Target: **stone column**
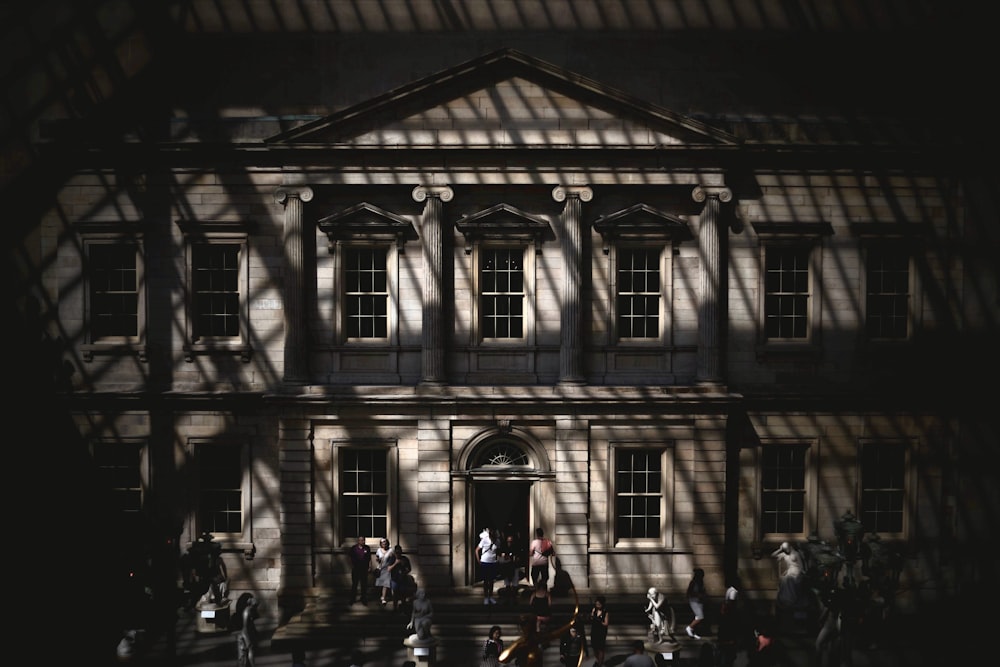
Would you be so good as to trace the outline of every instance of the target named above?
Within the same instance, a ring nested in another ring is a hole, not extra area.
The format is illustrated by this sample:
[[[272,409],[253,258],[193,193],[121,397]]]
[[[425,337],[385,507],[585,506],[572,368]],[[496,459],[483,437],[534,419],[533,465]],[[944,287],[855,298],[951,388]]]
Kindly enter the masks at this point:
[[[308,384],[308,324],[305,303],[303,203],[313,199],[313,190],[305,186],[293,187],[283,186],[276,189],[274,195],[275,201],[285,206],[283,231],[284,271],[283,311],[284,317],[284,371],[283,378],[286,383],[299,384]]]
[[[697,379],[699,383],[711,384],[722,383],[724,379],[721,358],[721,347],[724,336],[723,328],[728,320],[722,309],[726,301],[726,285],[722,284],[726,274],[725,267],[728,260],[724,227],[720,219],[720,202],[728,202],[733,198],[729,188],[697,186],[692,193],[693,201],[706,203],[699,217],[698,239],[700,258],[700,301],[698,309],[699,341],[697,361]]]
[[[552,192],[553,200],[566,203],[562,214],[563,230],[561,237],[561,245],[564,269],[561,316],[560,384],[581,384],[585,382],[582,359],[582,307],[581,299],[582,285],[583,235],[581,215],[582,203],[593,199],[593,190],[586,186],[556,186]]]
[[[414,187],[412,195],[416,202],[426,201],[421,231],[424,268],[422,346],[422,384],[441,384],[445,381],[444,357],[445,341],[448,334],[444,329],[443,305],[444,301],[443,291],[444,287],[443,203],[453,200],[454,193],[449,186],[421,186]]]

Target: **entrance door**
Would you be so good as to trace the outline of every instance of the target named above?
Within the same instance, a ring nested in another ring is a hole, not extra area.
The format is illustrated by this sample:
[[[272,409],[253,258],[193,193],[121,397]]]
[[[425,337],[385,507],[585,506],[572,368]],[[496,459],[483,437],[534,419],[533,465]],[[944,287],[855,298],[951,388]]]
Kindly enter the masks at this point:
[[[470,541],[472,547],[471,560],[472,584],[478,579],[478,564],[474,550],[479,541],[479,535],[485,527],[493,528],[502,534],[513,529],[516,541],[526,553],[531,534],[529,526],[530,517],[529,504],[530,482],[490,481],[478,481],[475,486],[475,509]]]

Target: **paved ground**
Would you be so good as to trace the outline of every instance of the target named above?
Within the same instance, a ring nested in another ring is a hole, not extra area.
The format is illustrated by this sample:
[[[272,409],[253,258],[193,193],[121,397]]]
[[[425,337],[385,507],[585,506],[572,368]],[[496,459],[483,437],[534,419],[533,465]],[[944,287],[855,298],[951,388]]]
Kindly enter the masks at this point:
[[[824,667],[837,664],[849,667],[902,667],[928,665],[961,665],[984,661],[974,640],[984,636],[960,632],[949,621],[961,604],[927,608],[925,613],[898,615],[877,645],[852,650],[848,658],[834,663],[818,661],[813,647],[814,637],[789,626],[778,634],[788,654],[788,665],[799,667]],[[194,614],[179,614],[173,630],[151,641],[143,653],[126,662],[115,659],[110,662],[146,667],[234,667],[238,665],[235,633],[206,634],[198,632]],[[366,608],[359,605],[347,611],[354,616],[369,616],[369,623],[384,624],[391,637],[358,636],[356,644],[362,649],[363,667],[402,667],[413,658],[402,643],[408,618],[406,613],[380,612],[376,604]],[[306,667],[349,667],[349,651],[338,647],[330,627],[317,626],[305,629],[310,639],[305,657]],[[417,665],[445,667],[478,667],[479,637],[451,637],[440,642],[434,662],[417,657]],[[259,625],[260,636],[255,656],[255,667],[292,666],[292,656],[283,637],[286,629]],[[622,664],[629,653],[629,645],[633,639],[644,637],[645,627],[614,625],[610,634],[605,664],[610,667]],[[516,608],[468,612],[471,627],[500,624],[508,641],[516,637]],[[704,645],[714,645],[714,637],[707,633],[701,641],[679,636],[680,650],[668,660],[660,659],[657,664],[701,667],[699,660]],[[554,643],[544,654],[545,667],[560,666],[557,647]],[[733,667],[746,667],[746,655],[740,654]],[[593,667],[593,656],[584,659],[583,667]]]

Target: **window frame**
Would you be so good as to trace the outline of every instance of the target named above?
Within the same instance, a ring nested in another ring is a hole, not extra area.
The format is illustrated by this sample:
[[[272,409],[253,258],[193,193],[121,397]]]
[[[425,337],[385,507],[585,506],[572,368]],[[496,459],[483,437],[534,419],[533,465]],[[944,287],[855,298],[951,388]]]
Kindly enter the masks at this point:
[[[99,223],[82,225],[80,233],[84,263],[83,309],[84,315],[84,341],[80,348],[84,362],[92,362],[97,355],[136,355],[142,363],[147,361],[147,297],[144,243],[142,231],[122,229],[110,224]],[[94,280],[91,252],[95,246],[120,246],[124,244],[135,248],[137,331],[135,336],[110,336],[95,338],[94,331],[95,306],[92,296]]]
[[[672,247],[668,245],[652,245],[622,244],[615,246],[611,254],[610,279],[610,292],[609,309],[614,340],[622,347],[638,347],[663,346],[670,343],[669,333],[674,328],[669,320],[672,314],[668,297],[672,292],[671,270],[672,262]],[[622,335],[618,301],[621,295],[620,284],[620,265],[622,252],[648,251],[652,252],[658,250],[659,285],[658,298],[658,330],[656,336],[640,337],[627,337]]]
[[[675,441],[669,440],[654,444],[644,441],[616,441],[611,443],[609,454],[609,467],[613,468],[608,483],[609,502],[608,507],[608,532],[613,548],[658,549],[669,549],[674,547],[674,531],[670,528],[675,525],[674,508]],[[623,537],[618,530],[619,517],[617,509],[619,496],[618,467],[618,455],[627,451],[659,452],[661,460],[660,537]]]
[[[904,344],[913,339],[920,320],[918,292],[919,284],[912,245],[902,240],[884,240],[871,240],[864,243],[861,253],[860,288],[862,314],[860,326],[862,337],[868,344],[880,346],[890,346]],[[873,336],[869,334],[869,319],[871,315],[869,307],[869,262],[874,252],[897,252],[905,257],[908,271],[906,301],[907,306],[906,321],[906,335],[899,337]]]
[[[178,221],[184,233],[186,286],[185,313],[185,360],[189,362],[197,355],[238,354],[244,362],[249,362],[252,354],[249,338],[250,317],[249,312],[249,233],[244,222],[213,221],[209,222]],[[233,336],[196,336],[195,289],[195,247],[202,245],[238,245],[237,287],[239,298],[238,314],[239,332]]]
[[[133,447],[138,449],[137,471],[139,476],[139,507],[135,512],[126,510],[122,513],[126,516],[134,515],[138,518],[146,515],[150,489],[151,474],[148,441],[144,438],[119,437],[121,438],[94,438],[89,443],[89,449],[90,455],[96,469],[101,470],[105,468],[98,460],[98,448],[105,447],[111,448],[118,447]],[[111,487],[107,489],[113,494],[120,489],[131,488],[134,487]]]
[[[760,445],[755,451],[756,484],[755,489],[756,509],[755,513],[756,521],[755,535],[760,542],[777,543],[785,541],[799,541],[806,540],[809,534],[817,530],[817,514],[819,451],[819,443],[818,439],[802,438],[769,438],[761,440]],[[765,532],[763,522],[764,495],[763,464],[764,447],[805,447],[804,470],[803,524],[801,532]]]
[[[198,452],[201,448],[222,446],[239,447],[241,471],[241,509],[240,532],[224,532],[208,531],[227,550],[243,550],[247,555],[255,552],[253,537],[253,477],[252,473],[253,459],[250,440],[239,438],[193,437],[187,439],[186,452],[190,469],[192,482],[189,487],[191,496],[191,510],[188,516],[188,539],[192,543],[208,529],[201,522],[202,501],[201,474]]]
[[[758,306],[758,343],[757,352],[759,357],[765,357],[770,354],[793,353],[803,353],[814,356],[821,352],[823,299],[822,278],[824,237],[833,235],[832,225],[825,222],[758,222],[753,226],[759,238]],[[769,337],[767,333],[768,318],[767,297],[767,254],[773,250],[789,250],[799,248],[808,252],[808,296],[806,336],[799,338]]]
[[[397,496],[394,491],[399,488],[398,481],[398,445],[395,440],[369,439],[333,439],[331,443],[331,486],[333,498],[342,498],[345,492],[342,479],[345,453],[349,450],[367,450],[384,451],[386,459],[386,535],[365,536],[369,542],[385,536],[393,544],[398,543],[400,521]],[[342,503],[336,502],[336,508],[331,514],[330,518],[333,524],[333,542],[343,548],[354,544],[357,536],[348,535]]]
[[[916,454],[916,442],[906,439],[886,439],[864,438],[858,440],[856,477],[857,483],[857,507],[856,516],[865,526],[866,533],[878,532],[883,539],[898,540],[905,540],[910,533],[910,528],[912,517],[912,509],[915,505],[917,496],[917,481],[919,477],[914,470]],[[903,486],[901,490],[902,505],[901,530],[895,532],[875,530],[875,526],[865,525],[863,504],[865,492],[863,485],[864,473],[864,448],[868,446],[897,446],[903,449]]]
[[[475,339],[480,346],[491,347],[534,345],[535,337],[535,293],[534,289],[535,267],[535,255],[533,246],[526,243],[505,243],[493,241],[475,244],[473,267],[475,297],[472,304],[473,314],[472,320]],[[486,337],[484,321],[485,314],[482,305],[483,294],[482,272],[483,252],[496,250],[521,250],[523,289],[521,294],[522,302],[522,335],[518,337]]]
[[[396,345],[398,340],[398,287],[399,253],[394,246],[385,243],[371,242],[344,241],[336,243],[335,267],[339,288],[333,293],[336,300],[334,309],[336,321],[334,333],[339,344],[358,346],[368,345],[373,346]],[[366,250],[381,250],[385,253],[386,289],[386,337],[353,337],[349,335],[348,320],[349,316],[347,284],[347,258],[349,253]]]

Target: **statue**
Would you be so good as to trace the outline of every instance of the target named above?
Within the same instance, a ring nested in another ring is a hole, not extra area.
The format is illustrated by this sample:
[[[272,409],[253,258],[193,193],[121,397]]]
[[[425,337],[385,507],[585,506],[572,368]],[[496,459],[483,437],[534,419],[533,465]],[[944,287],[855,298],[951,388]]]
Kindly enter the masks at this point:
[[[228,603],[228,577],[226,567],[222,557],[222,546],[214,541],[211,533],[205,531],[191,546],[183,560],[185,587],[193,598],[202,604],[222,606]]]
[[[255,667],[255,649],[257,634],[255,620],[258,616],[257,601],[255,597],[249,594],[243,594],[236,607],[242,606],[240,631],[237,636],[237,651],[239,667]]]
[[[410,641],[425,641],[430,639],[431,635],[431,627],[433,615],[433,607],[423,588],[417,590],[412,606],[411,619],[406,629],[412,630],[414,634],[409,637]]]
[[[666,597],[655,588],[651,587],[647,591],[645,612],[650,620],[650,632],[658,643],[663,643],[668,639],[672,642],[676,641],[673,634],[673,630],[675,623],[673,608],[666,604]],[[668,624],[666,615],[668,612],[670,617]]]
[[[551,642],[558,639],[572,627],[576,625],[579,608],[579,604],[575,588],[571,590],[576,601],[572,616],[568,623],[551,631],[542,632],[538,631],[536,614],[527,613],[521,614],[519,618],[520,637],[504,649],[499,656],[499,662],[505,664],[510,663],[513,659],[518,667],[542,667],[544,649]],[[577,667],[582,665],[584,654],[582,650],[577,663]]]
[[[804,564],[802,554],[796,546],[788,542],[784,542],[770,555],[778,560],[779,570],[779,586],[777,596],[777,602],[780,607],[795,608],[803,605],[804,599],[801,593],[801,584],[804,572]]]

